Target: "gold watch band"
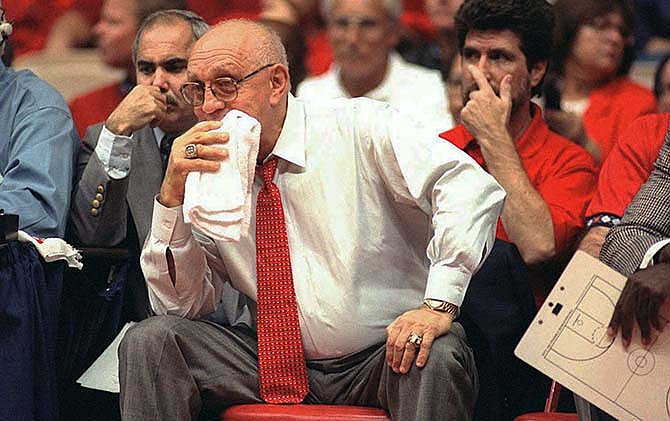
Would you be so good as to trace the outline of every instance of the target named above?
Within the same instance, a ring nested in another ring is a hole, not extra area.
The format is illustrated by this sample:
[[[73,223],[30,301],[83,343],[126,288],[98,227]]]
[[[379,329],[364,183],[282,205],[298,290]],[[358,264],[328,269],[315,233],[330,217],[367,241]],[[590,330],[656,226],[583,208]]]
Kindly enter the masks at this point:
[[[423,300],[423,305],[427,308],[434,311],[442,312],[450,314],[456,319],[460,313],[460,308],[456,305],[452,303],[446,301],[428,298]]]

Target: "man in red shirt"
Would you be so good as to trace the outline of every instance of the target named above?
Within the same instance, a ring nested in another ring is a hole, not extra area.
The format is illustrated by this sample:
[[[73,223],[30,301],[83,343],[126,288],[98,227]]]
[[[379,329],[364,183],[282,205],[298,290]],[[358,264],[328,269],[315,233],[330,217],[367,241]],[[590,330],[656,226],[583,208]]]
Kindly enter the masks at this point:
[[[603,165],[599,177],[597,189],[586,213],[586,224],[588,231],[580,243],[579,248],[598,258],[606,236],[609,230],[619,222],[626,208],[647,178],[653,169],[656,158],[667,134],[670,123],[670,113],[647,115],[636,119],[621,135]]]
[[[596,184],[596,165],[585,150],[550,130],[542,118],[540,109],[529,100],[539,91],[548,65],[551,42],[552,14],[544,0],[520,0],[501,3],[497,0],[466,0],[456,15],[456,25],[463,64],[462,91],[464,106],[461,112],[462,124],[439,135],[466,152],[495,177],[508,194],[498,225],[497,241],[487,262],[470,284],[462,309],[462,321],[472,345],[480,374],[480,397],[477,406],[478,418],[486,418],[482,412],[504,400],[502,406],[487,419],[510,419],[524,410],[542,409],[542,397],[530,404],[527,397],[538,391],[546,396],[546,390],[537,384],[537,374],[513,357],[513,350],[531,320],[535,311],[527,269],[550,263],[569,250],[583,224],[584,213]],[[481,400],[489,401],[485,408]]]

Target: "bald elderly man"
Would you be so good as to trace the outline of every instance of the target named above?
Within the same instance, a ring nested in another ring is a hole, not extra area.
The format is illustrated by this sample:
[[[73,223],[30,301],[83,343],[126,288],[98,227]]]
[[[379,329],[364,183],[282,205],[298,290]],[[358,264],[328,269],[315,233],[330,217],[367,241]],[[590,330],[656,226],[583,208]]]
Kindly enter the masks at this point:
[[[154,204],[152,227],[141,257],[153,309],[158,315],[131,327],[120,346],[121,409],[124,420],[192,419],[238,403],[322,403],[376,406],[386,409],[394,419],[471,419],[478,386],[473,357],[460,324],[455,320],[469,281],[493,245],[495,224],[501,210],[505,192],[473,160],[426,128],[397,113],[386,104],[361,98],[312,103],[296,99],[289,92],[289,75],[285,53],[278,36],[259,24],[237,19],[216,26],[196,43],[188,60],[188,82],[180,89],[201,122],[175,140],[163,183]],[[232,109],[257,119],[261,126],[256,174],[251,195],[253,221],[237,242],[217,241],[185,223],[182,214],[187,173],[194,171],[214,172],[228,157],[228,133],[212,132]],[[254,320],[251,326],[222,326],[202,319],[216,309],[225,282],[250,297]]]

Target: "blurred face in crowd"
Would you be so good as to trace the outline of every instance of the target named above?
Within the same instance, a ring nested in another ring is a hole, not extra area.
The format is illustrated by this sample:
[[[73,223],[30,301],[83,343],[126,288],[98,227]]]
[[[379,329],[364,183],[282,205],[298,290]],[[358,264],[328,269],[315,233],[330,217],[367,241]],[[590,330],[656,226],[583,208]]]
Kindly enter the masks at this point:
[[[440,30],[447,31],[454,31],[455,29],[454,17],[458,9],[463,2],[463,0],[425,0],[425,8],[428,15],[433,24]]]
[[[385,74],[388,55],[398,42],[398,37],[395,24],[388,16],[384,8],[382,0],[334,0],[328,15],[328,32],[334,55],[335,61],[340,67],[342,75],[349,79],[358,79],[381,78]]]
[[[567,60],[572,61],[581,69],[602,79],[610,77],[615,75],[622,61],[628,35],[622,16],[619,12],[614,11],[597,17],[583,25],[579,28]]]
[[[463,106],[463,100],[461,92],[461,86],[463,74],[462,64],[462,60],[461,56],[457,54],[454,58],[450,66],[448,78],[446,82],[447,97],[449,110],[455,122],[460,121],[460,113]]]
[[[187,81],[187,71],[188,57],[194,41],[190,25],[183,20],[175,19],[175,20],[157,23],[145,29],[138,45],[136,72],[136,80],[139,85],[152,85],[158,87],[165,96],[167,104],[167,114],[159,123],[159,127],[166,132],[170,133],[184,131],[191,127],[196,121],[192,106],[185,102],[180,92],[181,85]]]
[[[657,100],[658,112],[670,112],[670,61],[666,61],[665,65],[661,71],[660,78],[660,85],[659,83],[660,90],[660,94]]]
[[[94,29],[98,42],[98,50],[104,62],[108,65],[119,68],[130,68],[132,65],[132,47],[139,25],[137,21],[136,0],[106,0],[103,5],[99,22],[95,25]]]
[[[509,30],[470,30],[467,35],[464,43],[462,56],[463,62],[462,91],[463,104],[467,103],[470,93],[479,88],[467,67],[469,65],[478,67],[486,77],[496,95],[500,96],[500,83],[507,73],[512,76],[511,84],[512,112],[529,101],[531,96],[531,89],[540,83],[546,70],[546,62],[538,62],[529,71],[525,55],[521,49],[521,42],[519,37],[513,32]]]

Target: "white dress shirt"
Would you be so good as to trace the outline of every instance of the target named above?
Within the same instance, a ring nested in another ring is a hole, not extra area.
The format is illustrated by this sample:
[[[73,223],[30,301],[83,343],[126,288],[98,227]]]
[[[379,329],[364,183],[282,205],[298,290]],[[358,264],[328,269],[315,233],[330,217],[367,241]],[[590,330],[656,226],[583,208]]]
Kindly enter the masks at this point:
[[[385,327],[403,312],[419,307],[424,297],[444,300],[460,305],[471,277],[491,249],[494,241],[496,222],[501,211],[505,194],[501,187],[468,156],[424,127],[403,116],[387,104],[363,98],[307,103],[289,96],[288,109],[283,128],[271,155],[279,159],[275,181],[282,195],[295,287],[305,352],[308,359],[332,358],[358,351],[386,339]],[[151,233],[145,244],[141,260],[152,306],[156,313],[196,318],[214,311],[221,298],[222,285],[226,281],[255,301],[256,295],[255,200],[263,180],[256,174],[253,187],[253,208],[250,228],[238,242],[216,242],[194,231],[183,220],[181,207],[167,208],[155,201]],[[168,247],[174,258],[177,273],[173,284],[165,258]]]
[[[131,157],[134,144],[132,136],[117,135],[113,133],[103,125],[95,148],[95,152],[103,165],[108,176],[113,179],[123,179],[129,175],[131,164]],[[158,147],[165,133],[162,129],[155,127],[153,131]]]
[[[432,127],[438,133],[451,129],[455,124],[451,115],[448,110],[446,89],[439,71],[427,68],[407,62],[397,52],[392,52],[389,56],[386,74],[381,84],[364,96],[368,98],[388,102],[402,112],[423,123]],[[298,98],[313,100],[329,100],[333,98],[350,97],[340,82],[340,68],[334,63],[326,73],[313,77],[308,77],[298,85],[296,93]]]

